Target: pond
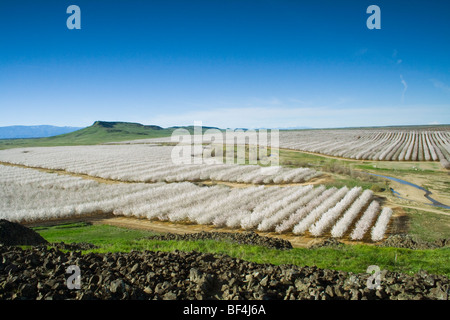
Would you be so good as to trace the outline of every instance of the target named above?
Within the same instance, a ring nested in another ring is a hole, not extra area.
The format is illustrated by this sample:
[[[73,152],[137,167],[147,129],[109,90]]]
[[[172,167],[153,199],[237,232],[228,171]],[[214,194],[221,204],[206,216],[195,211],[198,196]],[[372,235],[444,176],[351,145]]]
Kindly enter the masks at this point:
[[[368,173],[368,174],[384,178],[401,183],[402,184],[408,185],[421,190],[425,192],[425,197],[433,203],[428,205],[430,205],[446,209],[450,209],[450,206],[445,205],[437,201],[430,196],[432,193],[428,190],[422,187],[407,181],[393,177],[376,174],[370,173]],[[403,199],[398,192],[391,188],[392,193],[398,197]]]

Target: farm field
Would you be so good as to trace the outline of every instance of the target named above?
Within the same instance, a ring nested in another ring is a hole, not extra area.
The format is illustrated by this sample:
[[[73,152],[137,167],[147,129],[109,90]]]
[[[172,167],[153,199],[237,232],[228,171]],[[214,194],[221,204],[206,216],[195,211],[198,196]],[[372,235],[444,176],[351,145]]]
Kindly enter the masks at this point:
[[[439,161],[444,168],[450,168],[450,126],[442,126],[438,127],[416,127],[412,129],[407,127],[391,128],[369,128],[365,129],[355,128],[351,129],[301,130],[280,130],[279,135],[279,147],[292,150],[297,150],[335,157],[360,160],[405,161]],[[141,139],[132,141],[122,141],[121,144],[128,144],[162,142],[171,143],[172,138]],[[224,138],[224,142],[233,144],[235,138],[247,134],[244,132],[231,132]],[[268,141],[270,145],[270,131]],[[207,130],[204,137],[208,136]]]
[[[320,130],[313,132],[303,132],[299,131],[295,132],[282,132],[280,145],[286,148],[299,150],[333,156],[359,160],[412,161],[440,161],[444,167],[448,166],[448,162],[450,158],[450,136],[447,128],[445,126],[442,131],[414,130],[403,130],[399,129],[395,130],[388,129],[380,130],[373,129],[365,130]]]
[[[373,192],[357,187],[350,189],[345,186],[341,188],[320,186],[258,186],[243,188],[230,188],[226,186],[198,186],[189,182],[167,184],[162,182],[149,184],[139,183],[103,184],[95,181],[11,166],[0,166],[1,197],[5,199],[0,210],[1,217],[11,221],[25,222],[88,215],[96,213],[107,213],[176,222],[189,222],[249,230],[288,232],[300,235],[308,231],[317,236],[323,235],[329,228],[333,237],[342,238],[346,232],[353,230],[350,236],[353,240],[360,240],[371,230],[371,241],[382,240],[392,213],[392,209],[386,208],[381,209],[379,203],[373,199]]]
[[[450,1],[381,1],[373,3],[358,1],[132,1],[22,2],[7,0],[1,2],[0,21],[3,30],[0,68],[0,308],[12,306],[11,314],[17,314],[17,305],[6,300],[113,300],[98,316],[129,314],[131,310],[117,300],[136,300],[145,311],[171,318],[285,318],[306,313],[304,300],[450,300],[450,41]],[[335,318],[339,307],[349,314],[344,302],[330,309],[311,304],[313,313],[327,311]],[[49,303],[35,302],[32,308],[21,308],[35,318],[41,305],[47,315]],[[402,318],[408,310],[418,316],[413,308],[396,308]]]
[[[355,241],[380,241],[387,235],[408,229],[405,225],[399,227],[396,221],[401,220],[407,210],[417,209],[447,215],[449,210],[433,207],[423,193],[414,188],[368,175],[388,172],[391,176],[405,178],[429,188],[434,198],[444,203],[449,203],[447,173],[434,158],[420,157],[431,161],[371,161],[328,156],[280,147],[280,167],[273,173],[257,165],[240,165],[227,163],[193,164],[198,154],[191,154],[191,163],[179,165],[170,162],[174,143],[168,145],[168,137],[88,146],[14,148],[0,151],[0,158],[4,198],[10,200],[3,204],[2,216],[18,221],[31,221],[106,213],[124,216],[177,223],[207,225],[297,236],[342,238]],[[371,137],[371,129],[344,130],[322,130],[328,134],[341,132],[336,138],[348,139],[349,134]],[[281,132],[281,146],[301,134],[311,137],[306,131]],[[32,200],[40,195],[42,199],[40,205]],[[390,191],[391,187],[403,197],[397,197]],[[386,140],[381,145],[393,150]],[[426,132],[416,135],[427,140]],[[446,131],[441,131],[436,136],[445,137]],[[410,137],[421,131],[411,131]],[[397,128],[393,133],[405,132]],[[417,152],[424,148],[411,148]]]
[[[255,184],[265,184],[302,183],[321,175],[313,169],[303,168],[262,168],[257,165],[239,165],[223,163],[205,163],[201,157],[198,165],[196,161],[197,157],[189,155],[189,163],[176,164],[171,160],[172,152],[174,147],[170,146],[138,145],[104,145],[102,146],[83,146],[35,148],[0,150],[0,162],[22,165],[29,167],[41,168],[55,170],[61,170],[72,173],[88,175],[94,177],[125,182],[164,182],[205,181],[209,180]]]
[[[395,229],[394,233],[404,233],[413,234],[419,238],[428,239],[448,238],[450,234],[450,209],[436,206],[425,196],[426,192],[410,185],[366,174],[370,173],[398,178],[420,186],[431,192],[431,197],[444,204],[450,204],[450,185],[449,172],[441,166],[439,162],[385,161],[366,161],[342,159],[322,156],[310,153],[306,153],[289,150],[280,150],[281,164],[287,166],[309,166],[316,169],[320,168],[321,172],[328,178],[328,185],[339,187],[344,185],[351,186],[357,185],[367,189],[373,190],[375,195],[382,199],[384,205],[389,206],[394,209],[394,217],[391,227]],[[426,216],[431,217],[424,225],[423,220]]]
[[[299,150],[289,145],[268,152],[279,151],[279,166],[274,168],[255,164],[237,164],[237,151],[223,163],[198,162],[210,147],[203,143],[200,153],[191,153],[187,164],[173,164],[171,156],[176,144],[164,138],[105,143],[96,145],[11,148],[0,151],[0,218],[30,227],[55,246],[60,242],[61,249],[80,248],[86,257],[115,254],[123,255],[129,265],[127,270],[136,269],[135,254],[151,255],[212,255],[218,259],[237,259],[239,266],[253,263],[264,270],[268,264],[283,269],[286,264],[301,270],[311,268],[318,277],[337,271],[341,278],[333,278],[343,296],[336,296],[329,288],[327,294],[319,290],[314,297],[297,282],[294,292],[277,287],[276,297],[294,299],[338,298],[363,297],[373,299],[411,299],[422,298],[416,292],[396,291],[388,286],[378,297],[364,287],[367,265],[378,265],[387,279],[400,279],[396,289],[411,277],[421,282],[424,272],[429,272],[444,285],[422,291],[429,299],[442,299],[448,277],[448,240],[450,236],[450,210],[431,201],[450,204],[448,172],[439,159],[409,161],[356,159]],[[242,289],[237,295],[222,291],[222,298],[258,299],[259,295]],[[293,249],[270,248],[264,245],[285,240]],[[346,283],[356,275],[359,280],[357,295]],[[110,299],[109,292],[96,289],[95,297]],[[386,179],[382,175],[405,180],[422,188]],[[146,289],[145,297],[168,298]],[[231,234],[237,241],[214,238]],[[244,149],[247,159],[252,146],[247,144]],[[149,281],[149,286],[158,291],[158,284]],[[131,278],[130,286],[136,286],[139,280]],[[272,275],[272,280],[283,275]],[[177,268],[189,269],[192,265]]]

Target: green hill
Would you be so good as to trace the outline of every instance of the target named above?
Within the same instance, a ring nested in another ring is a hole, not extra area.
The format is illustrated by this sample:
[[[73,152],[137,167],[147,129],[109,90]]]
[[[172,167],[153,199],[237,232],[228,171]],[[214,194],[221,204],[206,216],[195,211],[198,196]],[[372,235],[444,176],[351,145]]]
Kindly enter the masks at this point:
[[[120,122],[114,122],[96,121],[93,125],[74,132],[69,133],[46,138],[30,139],[10,139],[0,140],[0,149],[5,149],[23,147],[54,146],[87,145],[92,145],[101,143],[141,139],[165,137],[171,136],[172,132],[178,128],[184,128],[192,133],[194,126],[164,128],[154,125],[143,125],[138,123]],[[210,127],[203,127],[204,130]]]

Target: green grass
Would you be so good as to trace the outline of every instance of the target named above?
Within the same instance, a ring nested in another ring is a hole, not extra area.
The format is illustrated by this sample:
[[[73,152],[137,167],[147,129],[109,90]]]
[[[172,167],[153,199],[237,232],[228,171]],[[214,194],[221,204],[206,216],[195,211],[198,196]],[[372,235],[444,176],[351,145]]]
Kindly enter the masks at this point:
[[[345,245],[340,248],[320,248],[316,249],[296,248],[289,250],[279,250],[256,246],[244,245],[223,241],[204,240],[200,241],[165,241],[144,239],[145,237],[156,234],[148,231],[134,230],[104,225],[92,225],[80,223],[63,225],[34,229],[50,242],[89,242],[101,247],[85,252],[128,252],[132,250],[143,250],[172,252],[176,250],[183,251],[193,251],[218,254],[226,254],[236,258],[259,263],[268,263],[276,265],[285,264],[291,264],[301,266],[312,266],[357,273],[364,273],[369,265],[377,265],[382,269],[413,274],[422,269],[434,274],[441,274],[450,277],[450,248],[431,250],[416,250],[378,247],[367,245]]]
[[[67,243],[78,242],[86,242],[101,246],[112,246],[114,245],[123,246],[127,243],[132,242],[136,239],[147,237],[155,233],[153,233],[146,231],[122,228],[106,225],[94,225],[82,222],[45,227],[37,227],[33,229],[44,237],[48,242],[63,242]]]
[[[420,239],[427,241],[433,241],[444,238],[450,238],[450,215],[439,214],[430,212],[426,212],[419,210],[408,208],[404,208],[409,218],[409,234]],[[444,211],[450,211],[449,209]]]
[[[331,158],[326,157],[318,155],[300,152],[298,151],[280,150],[280,164],[284,166],[291,167],[310,167],[321,168],[327,165],[335,164],[346,165],[348,161]]]

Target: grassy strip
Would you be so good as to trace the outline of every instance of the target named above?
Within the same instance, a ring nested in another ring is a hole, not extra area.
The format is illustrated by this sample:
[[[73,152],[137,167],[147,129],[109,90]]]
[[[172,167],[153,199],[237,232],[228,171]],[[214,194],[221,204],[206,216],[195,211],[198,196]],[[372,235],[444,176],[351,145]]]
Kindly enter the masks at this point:
[[[382,269],[412,274],[416,273],[422,269],[434,274],[441,274],[450,277],[450,248],[431,250],[416,250],[378,247],[366,245],[344,245],[340,248],[320,248],[316,249],[296,248],[289,250],[277,250],[258,246],[242,245],[224,241],[205,240],[193,241],[172,241],[150,240],[144,238],[155,233],[139,230],[134,230],[104,225],[73,224],[34,229],[50,242],[88,242],[99,246],[101,248],[85,251],[102,253],[107,252],[128,252],[132,250],[143,250],[172,252],[176,250],[183,251],[195,251],[207,253],[224,254],[237,258],[258,263],[268,263],[276,265],[285,264],[291,264],[301,266],[310,266],[314,265],[318,267],[357,273],[365,273],[369,265],[377,265]]]
[[[134,240],[157,234],[143,230],[137,230],[129,229],[106,225],[94,225],[83,222],[75,223],[64,224],[46,227],[39,227],[31,228],[43,236],[47,241],[52,242],[76,243],[83,242],[91,243],[101,247],[109,247],[114,246],[126,248],[128,243],[132,243]]]
[[[439,239],[446,238],[450,238],[450,216],[436,213],[429,212],[425,212],[420,210],[409,208],[404,208],[409,218],[409,234],[423,240],[432,242]],[[443,209],[444,213],[445,212],[449,211]]]
[[[300,266],[315,266],[322,268],[358,273],[365,273],[369,265],[377,265],[382,269],[412,274],[417,273],[422,269],[435,274],[443,274],[450,277],[450,267],[448,263],[450,256],[450,249],[426,250],[416,250],[392,248],[382,248],[365,245],[345,245],[340,248],[320,248],[316,249],[296,248],[289,250],[279,250],[256,246],[244,245],[209,240],[197,241],[159,241],[139,240],[130,245],[130,249],[139,250],[162,251],[197,251],[207,253],[227,254],[233,257],[258,263],[267,263],[276,265],[289,264]],[[102,248],[99,252],[108,251],[113,248]],[[121,249],[116,247],[112,249]]]

